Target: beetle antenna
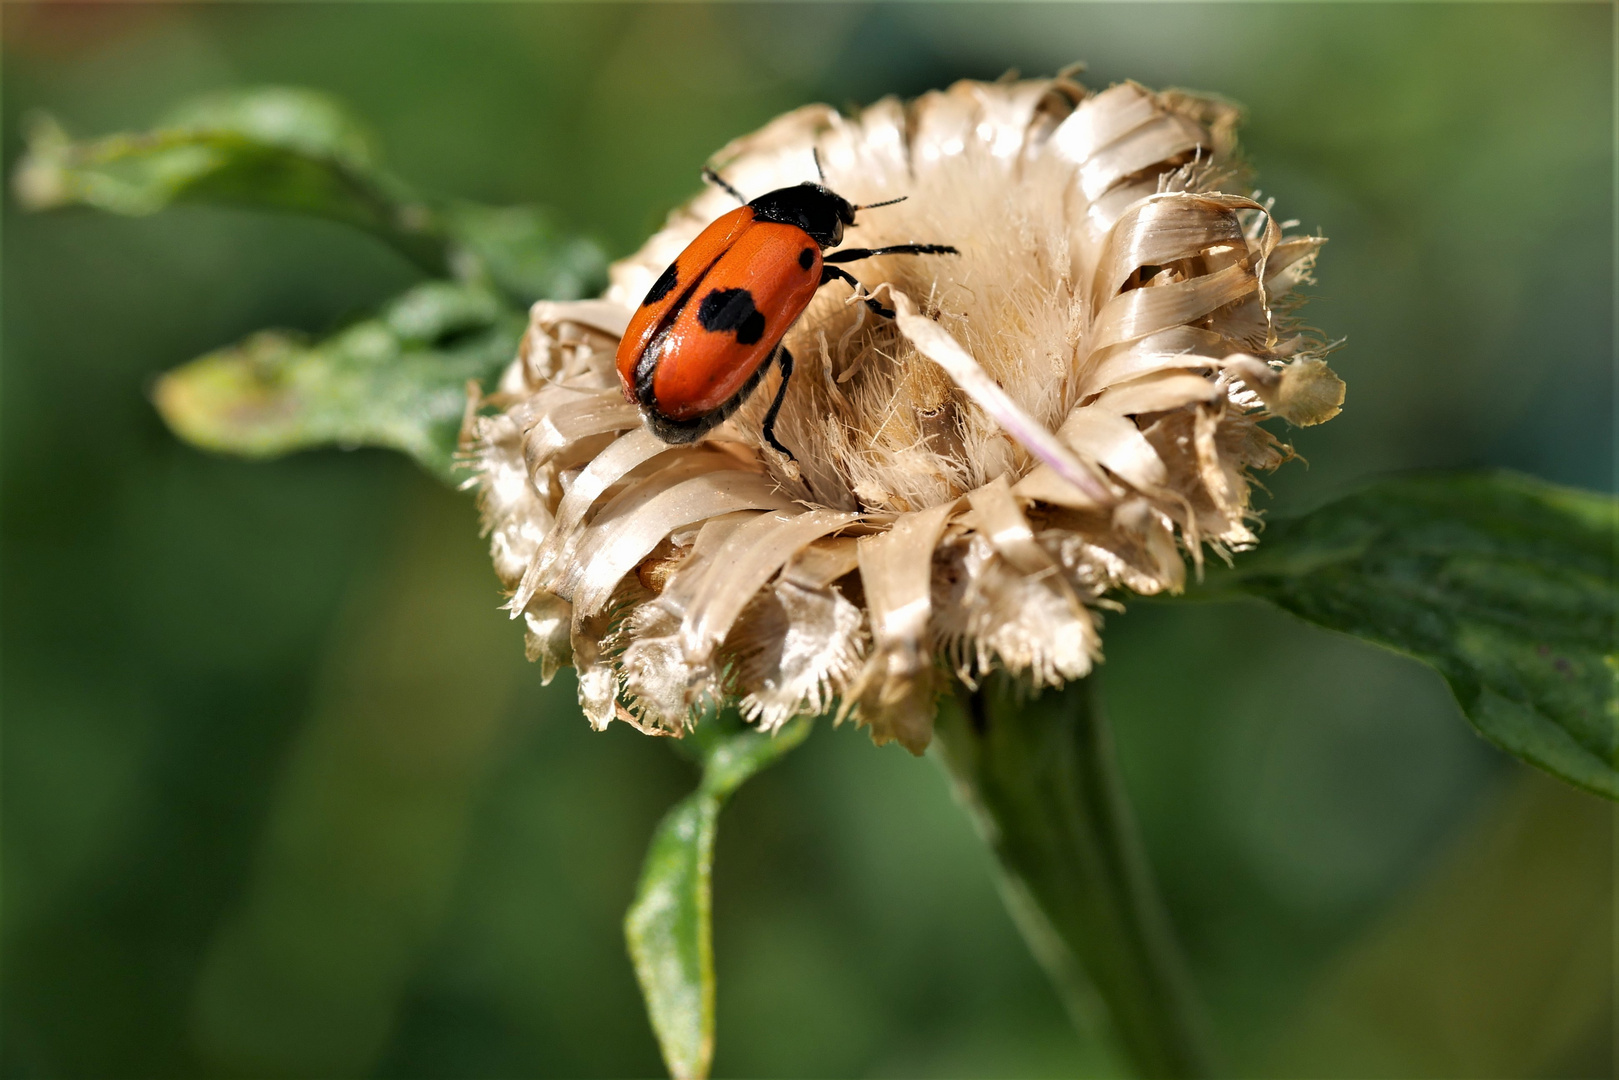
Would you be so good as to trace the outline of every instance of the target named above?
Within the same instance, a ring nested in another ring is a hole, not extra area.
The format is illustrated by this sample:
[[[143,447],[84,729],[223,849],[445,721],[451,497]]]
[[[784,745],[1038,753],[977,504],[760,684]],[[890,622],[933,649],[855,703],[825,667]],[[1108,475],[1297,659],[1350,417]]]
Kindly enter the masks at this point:
[[[863,210],[887,206],[908,200],[908,196],[901,196],[893,199],[871,204],[856,205],[855,210]]]
[[[710,167],[703,167],[701,174],[703,179],[707,182],[721,188],[737,200],[739,204],[746,205],[748,201],[735,188]]]
[[[820,182],[824,185],[826,180],[819,152],[817,147],[812,147],[812,157]]]

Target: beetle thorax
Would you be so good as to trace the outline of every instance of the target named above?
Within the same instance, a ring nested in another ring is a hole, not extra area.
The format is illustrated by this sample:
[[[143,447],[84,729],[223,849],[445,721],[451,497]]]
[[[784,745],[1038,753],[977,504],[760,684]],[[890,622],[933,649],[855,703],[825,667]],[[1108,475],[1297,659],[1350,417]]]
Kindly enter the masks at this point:
[[[853,223],[855,209],[852,204],[825,186],[808,182],[798,185],[777,189],[752,200],[749,204],[757,219],[795,226],[808,234],[824,249],[841,244],[844,226]]]

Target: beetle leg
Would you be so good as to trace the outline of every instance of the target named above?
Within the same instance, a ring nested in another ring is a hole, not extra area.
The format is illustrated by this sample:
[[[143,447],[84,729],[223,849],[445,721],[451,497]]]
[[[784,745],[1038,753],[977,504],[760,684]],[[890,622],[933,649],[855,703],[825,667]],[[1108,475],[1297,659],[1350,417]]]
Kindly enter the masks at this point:
[[[746,205],[748,201],[729,183],[715,171],[705,166],[701,173],[703,180],[721,188],[737,200],[739,204]]]
[[[848,248],[824,256],[824,263],[845,263],[876,256],[892,254],[960,254],[954,246],[935,244],[902,244],[878,248]]]
[[[785,346],[779,346],[776,359],[781,370],[781,380],[775,396],[763,420],[762,431],[765,441],[789,459],[796,462],[796,458],[775,436],[775,423],[783,403],[793,369],[793,358]]]
[[[847,272],[838,267],[823,263],[821,284],[836,280],[847,282],[859,292],[862,287],[860,282]],[[866,297],[862,300],[874,313],[886,318],[892,318],[896,315],[893,310],[886,307],[873,298]]]

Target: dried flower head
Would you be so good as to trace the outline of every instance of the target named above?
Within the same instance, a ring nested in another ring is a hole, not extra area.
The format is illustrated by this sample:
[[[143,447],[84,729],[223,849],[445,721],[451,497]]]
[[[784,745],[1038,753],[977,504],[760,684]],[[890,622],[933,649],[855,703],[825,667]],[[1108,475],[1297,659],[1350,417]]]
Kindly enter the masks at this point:
[[[1110,589],[1151,594],[1183,587],[1186,560],[1253,545],[1249,470],[1274,468],[1291,454],[1259,421],[1322,422],[1337,413],[1344,387],[1321,359],[1327,343],[1292,326],[1290,292],[1307,277],[1321,237],[1285,237],[1266,204],[1214,189],[1233,177],[1235,110],[1215,100],[1124,83],[1092,96],[1068,76],[1045,80],[961,83],[907,103],[888,98],[850,117],[822,105],[798,109],[722,150],[711,164],[750,196],[815,177],[817,151],[829,187],[862,204],[908,195],[907,201],[860,217],[860,246],[937,240],[961,249],[956,258],[880,258],[862,264],[861,281],[898,311],[894,321],[874,317],[845,285],[826,286],[785,339],[799,361],[776,429],[797,462],[764,445],[760,426],[778,375],[699,444],[672,447],[652,436],[617,385],[613,354],[630,315],[656,277],[706,224],[736,205],[722,190],[704,191],[612,274],[600,301],[536,304],[521,354],[466,429],[496,567],[547,677],[571,658],[586,715],[598,728],[618,717],[647,732],[681,734],[705,700],[739,699],[745,715],[767,729],[831,706],[917,753],[929,743],[939,674],[949,668],[969,682],[996,665],[1048,686],[1085,675],[1100,655],[1097,609]]]

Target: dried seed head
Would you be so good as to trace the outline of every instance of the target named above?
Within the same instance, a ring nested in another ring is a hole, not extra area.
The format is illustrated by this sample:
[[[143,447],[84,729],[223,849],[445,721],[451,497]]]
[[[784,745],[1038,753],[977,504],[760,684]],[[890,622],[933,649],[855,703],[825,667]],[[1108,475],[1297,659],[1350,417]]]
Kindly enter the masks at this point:
[[[858,265],[864,288],[891,299],[895,320],[876,318],[842,284],[824,287],[784,340],[799,361],[776,428],[796,463],[763,444],[760,428],[777,376],[700,444],[670,447],[647,432],[617,385],[613,351],[638,300],[679,252],[734,201],[711,189],[677,211],[637,254],[616,264],[601,301],[536,304],[521,354],[467,432],[496,567],[547,677],[570,659],[579,669],[581,703],[597,727],[621,718],[648,732],[682,734],[703,702],[733,699],[766,729],[831,706],[919,753],[929,742],[940,669],[970,680],[998,666],[1048,686],[1085,675],[1101,653],[1095,606],[1110,589],[1148,594],[1182,588],[1186,559],[1252,546],[1249,472],[1278,466],[1291,454],[1258,421],[1322,422],[1338,412],[1344,387],[1322,360],[1327,343],[1293,325],[1294,287],[1307,280],[1321,237],[1285,237],[1266,204],[1213,189],[1230,175],[1235,111],[1215,101],[1121,83],[1093,96],[1068,78],[960,84],[907,103],[888,98],[851,117],[820,105],[799,109],[723,149],[711,164],[749,195],[815,178],[817,155],[829,186],[859,204],[909,197],[858,217],[859,246],[928,242],[954,244],[959,257],[880,257]]]

